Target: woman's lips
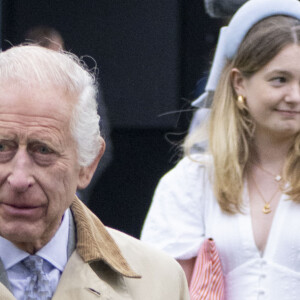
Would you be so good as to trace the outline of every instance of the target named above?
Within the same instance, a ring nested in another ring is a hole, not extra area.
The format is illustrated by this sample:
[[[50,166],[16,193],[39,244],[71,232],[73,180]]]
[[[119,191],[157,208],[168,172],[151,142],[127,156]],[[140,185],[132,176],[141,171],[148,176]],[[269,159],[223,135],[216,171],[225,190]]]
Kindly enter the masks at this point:
[[[294,116],[299,114],[300,113],[299,111],[291,110],[276,109],[276,111],[283,115],[288,116]]]

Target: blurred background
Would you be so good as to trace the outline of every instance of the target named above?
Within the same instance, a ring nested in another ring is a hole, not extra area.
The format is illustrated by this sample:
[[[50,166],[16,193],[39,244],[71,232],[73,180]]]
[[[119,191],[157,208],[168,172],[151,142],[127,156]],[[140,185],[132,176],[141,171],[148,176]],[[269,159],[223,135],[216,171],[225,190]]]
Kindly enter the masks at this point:
[[[171,0],[165,1],[143,0],[38,0],[1,0],[1,46],[3,50],[23,42],[26,30],[39,25],[54,27],[62,36],[65,43],[65,49],[85,58],[86,62],[90,68],[95,67],[95,61],[99,70],[98,79],[109,118],[112,159],[97,181],[91,192],[91,196],[87,205],[98,215],[105,225],[116,228],[129,234],[138,237],[154,191],[160,177],[176,164],[181,155],[179,146],[187,131],[193,113],[189,106],[195,95],[195,91],[201,84],[201,78],[205,77],[209,69],[221,21],[209,17],[205,12],[203,0]]]

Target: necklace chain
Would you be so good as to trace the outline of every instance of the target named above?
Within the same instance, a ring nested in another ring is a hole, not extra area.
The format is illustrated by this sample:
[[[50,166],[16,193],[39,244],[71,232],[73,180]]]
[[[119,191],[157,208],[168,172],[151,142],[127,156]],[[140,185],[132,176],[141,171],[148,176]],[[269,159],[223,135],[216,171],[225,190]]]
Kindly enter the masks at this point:
[[[274,194],[271,196],[269,201],[266,201],[265,196],[264,198],[263,194],[259,188],[255,180],[253,175],[251,175],[251,177],[255,186],[255,187],[261,198],[265,204],[262,210],[262,211],[264,214],[268,214],[272,212],[270,204],[271,202],[275,197],[279,190],[279,185],[277,188]]]
[[[257,164],[253,163],[254,165],[267,174],[273,176],[275,181],[277,182],[281,181],[282,177],[280,174],[276,174],[278,175],[272,173],[269,171],[265,169],[261,166]]]

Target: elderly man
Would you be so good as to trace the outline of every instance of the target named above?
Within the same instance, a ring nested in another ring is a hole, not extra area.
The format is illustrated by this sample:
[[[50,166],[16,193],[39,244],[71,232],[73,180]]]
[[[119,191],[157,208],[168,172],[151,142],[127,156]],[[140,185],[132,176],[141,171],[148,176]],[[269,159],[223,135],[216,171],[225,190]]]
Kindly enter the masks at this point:
[[[0,258],[0,299],[70,299],[175,300],[189,299],[187,286],[184,274],[178,264],[169,257],[122,233],[104,227],[100,221],[75,195],[76,189],[87,187],[105,149],[105,144],[99,133],[96,99],[96,90],[94,78],[81,64],[75,56],[50,50],[37,46],[18,46],[0,54]]]

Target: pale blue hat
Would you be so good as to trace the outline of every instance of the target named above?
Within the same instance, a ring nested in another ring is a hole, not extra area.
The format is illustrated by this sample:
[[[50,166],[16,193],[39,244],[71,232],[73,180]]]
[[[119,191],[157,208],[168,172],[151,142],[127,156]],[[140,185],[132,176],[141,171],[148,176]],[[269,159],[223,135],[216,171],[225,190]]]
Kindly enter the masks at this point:
[[[208,96],[210,92],[214,92],[216,88],[222,71],[228,59],[232,59],[235,55],[239,47],[245,36],[252,26],[264,18],[276,15],[285,15],[300,19],[300,4],[298,0],[249,0],[236,12],[228,25],[221,28],[218,41],[217,46],[209,76],[205,89],[205,92],[196,99],[192,104],[193,106],[200,107],[206,106],[205,100]]]

